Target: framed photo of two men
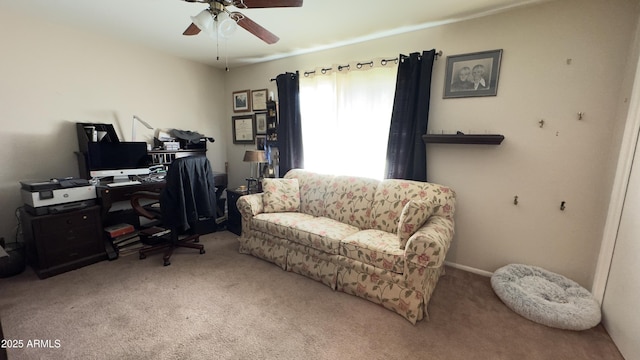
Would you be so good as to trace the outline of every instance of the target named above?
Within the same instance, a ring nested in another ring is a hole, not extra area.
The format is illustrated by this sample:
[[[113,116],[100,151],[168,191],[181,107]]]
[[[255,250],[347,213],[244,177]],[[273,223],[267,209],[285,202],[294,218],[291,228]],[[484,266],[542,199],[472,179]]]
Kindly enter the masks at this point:
[[[446,63],[445,82],[443,98],[457,98],[487,96],[497,96],[497,91],[501,59],[503,49],[449,56],[448,55]]]

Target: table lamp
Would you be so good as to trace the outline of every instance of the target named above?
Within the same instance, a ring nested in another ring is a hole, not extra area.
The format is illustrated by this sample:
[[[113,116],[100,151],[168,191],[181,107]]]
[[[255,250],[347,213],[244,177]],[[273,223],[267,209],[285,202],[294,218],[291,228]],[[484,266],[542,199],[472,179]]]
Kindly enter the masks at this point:
[[[142,124],[148,129],[154,129],[150,124],[144,121],[137,116],[135,115],[133,115],[132,124],[132,142],[134,142],[136,141],[135,130],[135,125],[136,121],[141,123]]]
[[[250,177],[246,179],[248,184],[247,185],[248,192],[251,193],[253,188],[255,191],[255,185],[251,185],[258,181],[257,177],[259,177],[259,164],[266,162],[266,158],[264,150],[247,150],[245,152],[243,162],[250,162]],[[256,173],[254,178],[254,166],[256,169]]]

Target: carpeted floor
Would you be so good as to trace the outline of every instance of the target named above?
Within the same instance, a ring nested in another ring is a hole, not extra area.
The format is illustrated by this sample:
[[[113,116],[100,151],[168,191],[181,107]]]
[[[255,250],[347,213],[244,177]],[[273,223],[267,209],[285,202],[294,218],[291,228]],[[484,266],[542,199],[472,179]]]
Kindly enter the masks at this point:
[[[111,262],[106,261],[40,281],[30,269],[15,277],[0,280],[0,315],[5,338],[23,340],[25,347],[8,349],[9,360],[32,359],[408,359],[623,359],[601,324],[587,331],[577,332],[549,328],[524,319],[504,306],[491,289],[489,278],[450,268],[437,286],[429,308],[430,320],[413,325],[398,315],[365,300],[338,292],[305,277],[284,271],[271,264],[237,252],[236,236],[226,231],[202,237],[207,251],[204,255],[185,249],[173,256],[171,266],[163,267],[160,254],[140,261],[136,255],[125,256]],[[43,346],[33,346],[38,339]]]

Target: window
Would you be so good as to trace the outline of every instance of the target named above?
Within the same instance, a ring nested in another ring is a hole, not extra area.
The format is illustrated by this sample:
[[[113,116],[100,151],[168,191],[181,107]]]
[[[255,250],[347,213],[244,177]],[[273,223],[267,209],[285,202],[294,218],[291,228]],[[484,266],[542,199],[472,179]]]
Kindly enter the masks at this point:
[[[324,74],[317,71],[315,76],[300,78],[300,97],[305,169],[316,172],[340,175],[350,175],[381,179],[384,175],[388,137],[395,90],[396,66],[362,67],[367,69],[358,70],[352,64],[349,70],[344,69],[340,71],[331,70]]]

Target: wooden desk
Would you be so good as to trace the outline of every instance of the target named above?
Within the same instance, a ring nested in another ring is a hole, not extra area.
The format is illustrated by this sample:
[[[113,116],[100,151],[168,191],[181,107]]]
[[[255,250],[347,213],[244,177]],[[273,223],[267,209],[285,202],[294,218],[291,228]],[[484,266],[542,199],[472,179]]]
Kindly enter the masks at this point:
[[[128,206],[125,210],[109,213],[115,203],[126,201],[130,200],[132,194],[136,192],[143,191],[160,192],[164,187],[166,183],[162,180],[157,182],[143,182],[139,184],[115,187],[109,187],[104,184],[96,186],[97,195],[101,208],[102,227],[113,225],[120,223],[127,223],[133,225],[136,229],[140,229],[140,223],[138,215]],[[219,200],[227,185],[227,173],[214,173],[214,179],[216,187],[217,212],[218,216],[224,216],[224,206],[220,209],[221,202]],[[117,248],[106,234],[103,234],[106,252],[111,260],[118,258],[118,252]]]

